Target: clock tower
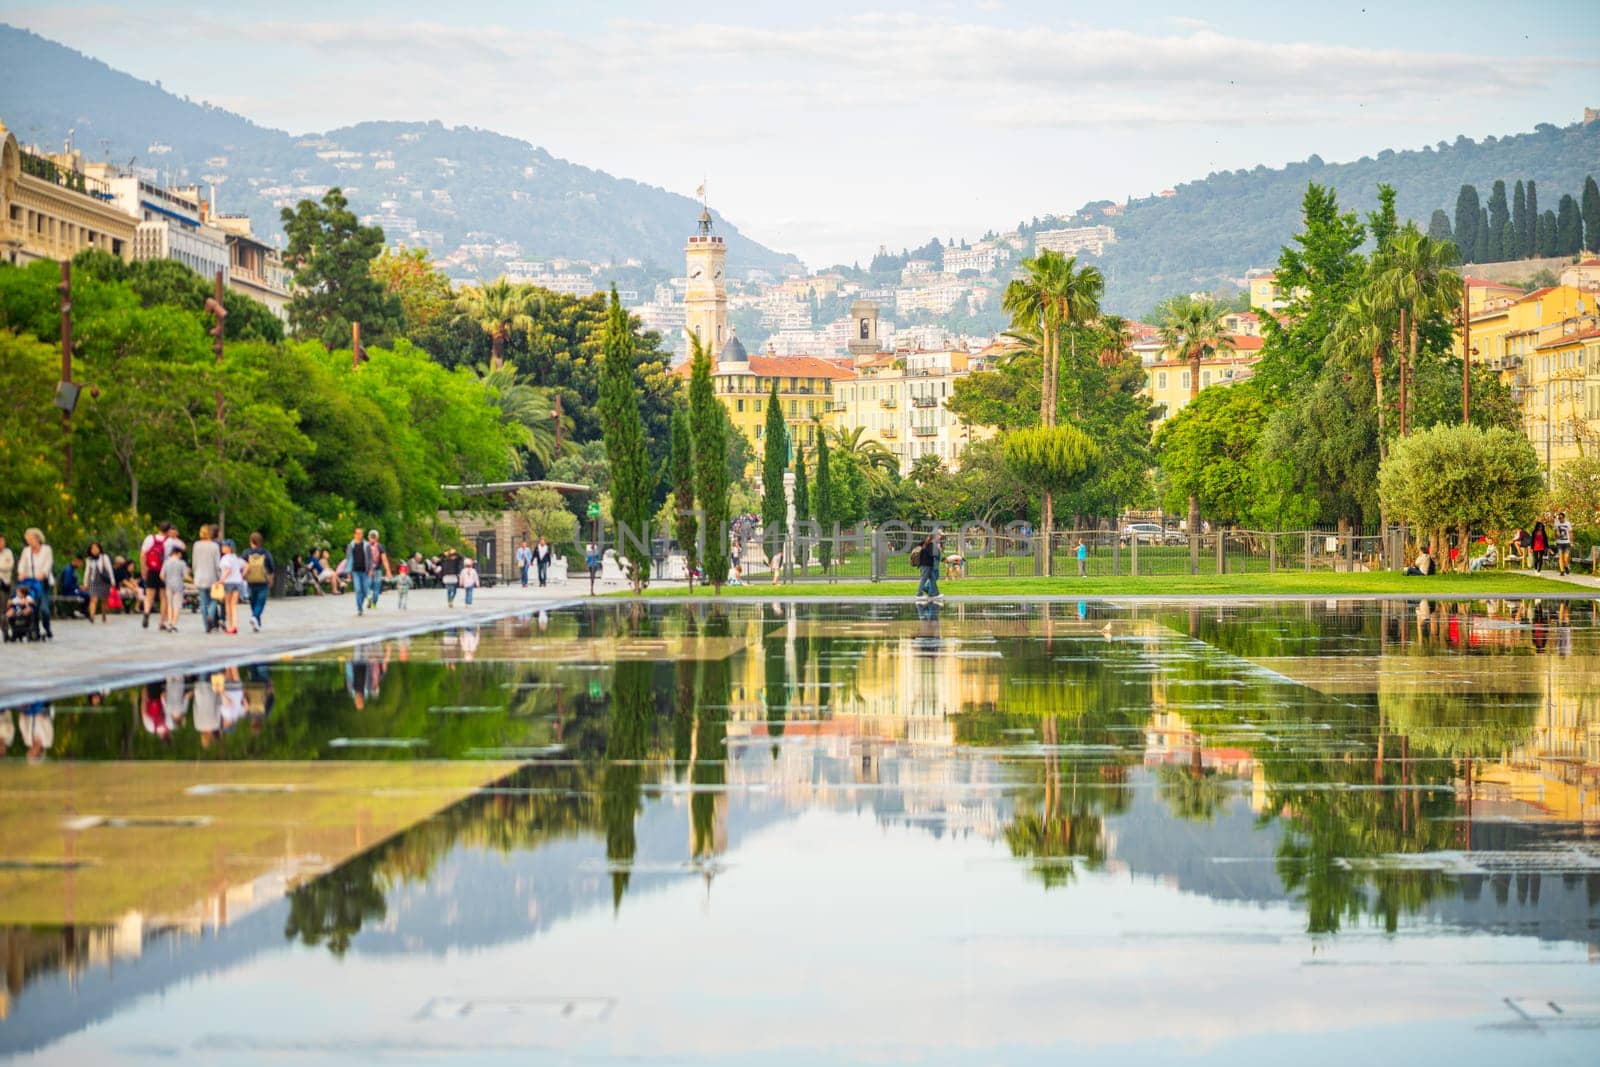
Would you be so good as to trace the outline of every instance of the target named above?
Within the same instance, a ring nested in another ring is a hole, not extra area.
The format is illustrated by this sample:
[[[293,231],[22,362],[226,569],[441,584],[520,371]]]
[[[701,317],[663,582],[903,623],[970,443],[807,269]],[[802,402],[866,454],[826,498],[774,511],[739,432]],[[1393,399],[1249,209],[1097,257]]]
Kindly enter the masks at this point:
[[[687,334],[698,336],[709,352],[714,370],[722,349],[728,338],[726,285],[724,276],[726,251],[722,236],[712,234],[713,223],[708,210],[703,209],[696,233],[689,236],[686,248],[685,322]]]

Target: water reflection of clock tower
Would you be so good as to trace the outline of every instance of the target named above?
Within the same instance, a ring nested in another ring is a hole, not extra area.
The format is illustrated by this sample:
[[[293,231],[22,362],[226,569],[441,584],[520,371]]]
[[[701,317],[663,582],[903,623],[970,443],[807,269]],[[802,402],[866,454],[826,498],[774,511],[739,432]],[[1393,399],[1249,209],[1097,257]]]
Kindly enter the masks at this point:
[[[702,210],[696,233],[689,236],[686,248],[686,265],[685,318],[687,333],[698,336],[709,349],[714,363],[728,337],[725,268],[726,249],[722,237],[712,233],[713,224],[709,212]]]

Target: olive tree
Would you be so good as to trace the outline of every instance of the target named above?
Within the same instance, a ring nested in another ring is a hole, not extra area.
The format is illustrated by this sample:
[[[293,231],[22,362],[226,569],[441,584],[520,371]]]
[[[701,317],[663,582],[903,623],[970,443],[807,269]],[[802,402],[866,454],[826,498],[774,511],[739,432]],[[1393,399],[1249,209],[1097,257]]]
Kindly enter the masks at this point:
[[[1523,435],[1502,427],[1481,428],[1474,426],[1438,425],[1397,441],[1379,470],[1379,495],[1387,515],[1433,533],[1436,546],[1443,546],[1446,530],[1457,530],[1459,544],[1465,545],[1471,528],[1506,529],[1525,522],[1536,509],[1544,492],[1538,457]]]
[[[1065,495],[1076,491],[1096,472],[1101,458],[1100,449],[1088,435],[1072,426],[1042,426],[1013,431],[1003,439],[1005,466],[1019,482],[1031,489],[1047,495]],[[1048,576],[1051,572],[1050,530],[1046,525],[1042,573]]]

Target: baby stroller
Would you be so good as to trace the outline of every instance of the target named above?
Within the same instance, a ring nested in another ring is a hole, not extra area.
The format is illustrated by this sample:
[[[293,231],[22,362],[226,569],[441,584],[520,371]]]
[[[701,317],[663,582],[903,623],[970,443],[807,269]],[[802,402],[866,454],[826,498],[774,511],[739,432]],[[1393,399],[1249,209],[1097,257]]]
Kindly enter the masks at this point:
[[[38,603],[42,590],[36,581],[29,579],[19,583],[19,588],[25,588],[33,598],[32,607],[25,614],[11,615],[11,601],[8,597],[5,602],[6,615],[3,633],[5,642],[37,641],[42,639]]]

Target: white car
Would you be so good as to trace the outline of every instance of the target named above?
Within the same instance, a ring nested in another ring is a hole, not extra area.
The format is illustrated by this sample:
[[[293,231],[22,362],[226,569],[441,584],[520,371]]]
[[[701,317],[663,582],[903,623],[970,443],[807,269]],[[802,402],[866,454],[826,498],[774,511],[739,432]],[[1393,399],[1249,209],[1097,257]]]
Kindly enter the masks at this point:
[[[1131,523],[1124,526],[1120,533],[1120,541],[1124,546],[1136,541],[1149,544],[1164,544],[1166,539],[1166,532],[1161,525],[1153,523]]]

